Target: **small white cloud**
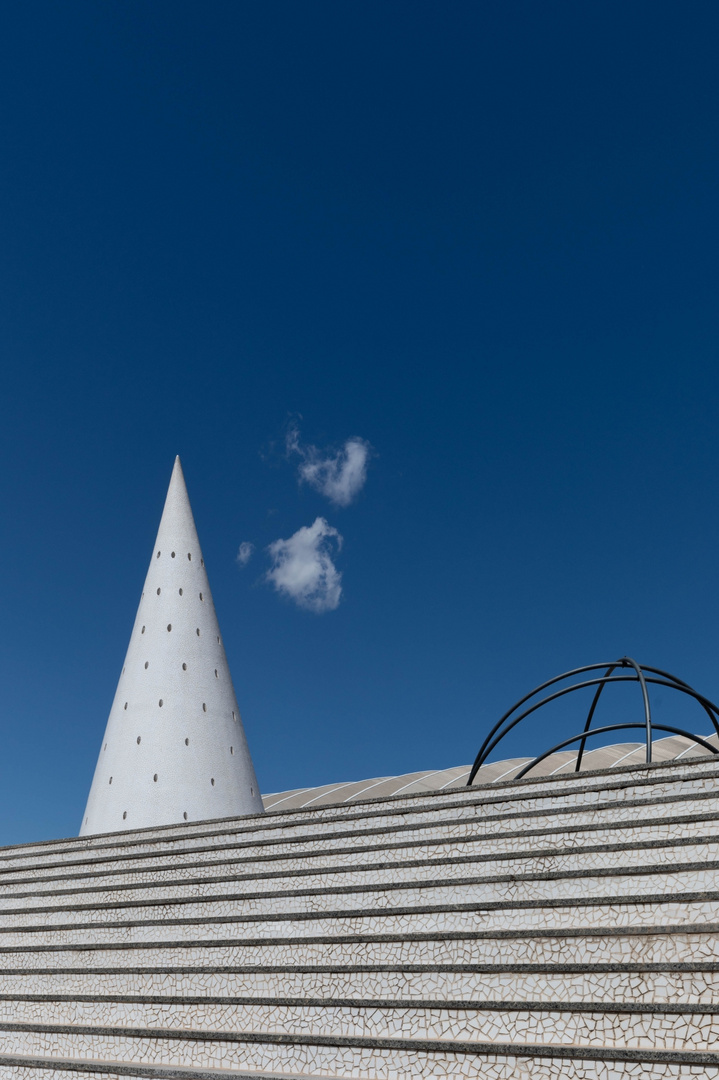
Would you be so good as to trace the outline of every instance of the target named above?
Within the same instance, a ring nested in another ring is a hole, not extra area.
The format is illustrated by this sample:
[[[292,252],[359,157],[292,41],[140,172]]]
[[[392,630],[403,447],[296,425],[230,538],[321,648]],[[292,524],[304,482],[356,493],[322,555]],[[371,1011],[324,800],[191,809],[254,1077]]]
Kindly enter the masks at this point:
[[[337,609],[342,593],[341,574],[332,561],[332,547],[335,542],[338,551],[342,544],[342,536],[320,516],[311,526],[301,528],[287,540],[279,539],[269,545],[268,549],[273,565],[265,577],[279,593],[289,597],[301,607],[319,613]]]
[[[240,544],[236,558],[238,564],[243,567],[248,563],[254,551],[254,546],[251,542],[245,541]]]
[[[301,444],[297,425],[292,425],[287,432],[286,445],[288,454],[298,454],[302,459],[299,468],[300,479],[308,483],[336,505],[345,507],[350,504],[365,484],[371,447],[366,440],[356,437],[346,440],[343,447],[335,451],[321,451],[315,446]]]

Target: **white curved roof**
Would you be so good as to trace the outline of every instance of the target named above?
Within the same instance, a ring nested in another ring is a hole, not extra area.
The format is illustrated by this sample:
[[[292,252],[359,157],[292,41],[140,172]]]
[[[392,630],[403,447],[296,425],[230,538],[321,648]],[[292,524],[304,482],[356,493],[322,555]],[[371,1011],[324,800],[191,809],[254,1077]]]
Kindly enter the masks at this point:
[[[264,809],[290,809],[349,802],[465,786],[472,766],[463,765],[444,769],[416,772],[397,776],[381,777],[359,781],[350,781],[263,795]],[[633,742],[612,745],[584,751],[582,770],[598,770],[643,763],[645,759],[645,744]],[[653,760],[658,762],[688,756],[706,756],[710,753],[683,736],[672,736],[653,741]],[[477,785],[493,783],[512,779],[532,758],[526,757],[495,762],[482,766],[473,782]],[[544,760],[531,772],[531,777],[573,771],[576,760],[576,750],[558,752]],[[712,745],[719,746],[716,734],[699,736]]]

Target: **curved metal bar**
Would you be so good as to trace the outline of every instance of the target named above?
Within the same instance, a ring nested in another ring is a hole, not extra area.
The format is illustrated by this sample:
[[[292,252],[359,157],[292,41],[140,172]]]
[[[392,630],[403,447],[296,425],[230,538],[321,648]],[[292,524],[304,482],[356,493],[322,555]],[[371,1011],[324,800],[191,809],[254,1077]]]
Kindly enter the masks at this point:
[[[563,689],[548,696],[531,707],[513,721],[494,741],[487,751],[485,757],[497,746],[506,733],[520,721],[543,705],[576,689],[581,689],[591,685],[604,684],[608,682],[639,681],[636,675],[628,676],[605,676],[600,679],[588,680]],[[675,685],[670,682],[650,677],[646,677],[647,682],[668,687],[689,695],[702,704],[701,696],[687,685]]]
[[[574,691],[607,682],[632,681],[637,681],[636,676],[605,676],[601,678],[584,681],[559,690],[531,706],[508,724],[503,731],[498,734],[493,741],[486,749],[483,756],[473,768],[473,774],[477,770],[492,751],[511,729],[532,713],[546,704]]]
[[[605,685],[603,682],[597,689],[591,704],[585,725],[584,731],[585,733],[589,731],[595,710]],[[586,737],[580,744],[575,765],[575,773],[580,771],[586,741]],[[605,676],[610,676],[615,669],[623,663],[621,660],[606,669]]]
[[[719,739],[719,706],[697,692],[683,680],[661,669],[646,665],[640,666],[628,656],[609,664],[587,665],[565,673],[547,681],[524,696],[500,718],[486,737],[472,767],[466,785],[471,785],[479,769],[502,739],[520,722],[543,705],[575,690],[590,686],[598,686],[588,715],[574,771],[579,771],[587,737],[591,734],[591,722],[602,691],[607,682],[638,681],[642,688],[645,716],[645,728],[648,737],[647,762],[651,761],[652,727],[662,730],[675,730],[680,734],[686,734],[683,730],[666,728],[652,723],[646,683],[651,683],[677,690],[693,698],[707,714]],[[520,715],[510,720],[511,714],[519,707],[544,689],[579,673],[594,671],[602,668],[607,668],[603,677],[583,681],[550,694],[527,709]],[[632,668],[634,673],[630,675],[613,676],[609,674],[618,667]],[[664,678],[645,677],[643,671],[651,672]]]
[[[643,665],[643,670],[652,672],[661,675],[677,684],[676,689],[683,687],[691,691],[693,695],[708,715],[715,729],[717,735],[719,738],[719,724],[717,720],[719,716],[719,708],[692,689],[689,684],[675,676],[661,669],[655,668],[647,665]]]
[[[686,694],[696,700],[698,704],[702,706],[709,716],[715,729],[716,734],[719,738],[719,725],[715,717],[714,712],[719,717],[719,707],[699,693],[687,684],[683,683],[679,685],[672,682],[646,676],[646,681],[653,684],[660,685],[673,689]],[[645,670],[657,670],[647,668]]]
[[[636,672],[641,685],[644,707],[646,731],[646,764],[651,763],[652,757],[652,727],[651,714],[648,693],[644,674],[641,668],[631,657],[626,656],[621,659],[633,667]]]
[[[689,687],[689,684],[672,674],[663,670],[647,665],[642,665],[643,670],[650,671],[654,673],[659,674],[666,678],[686,687]]]
[[[512,780],[520,780],[535,766],[547,757],[582,738],[584,733],[559,743],[537,757],[523,768]],[[685,730],[666,725],[653,724],[656,730],[666,731],[689,739],[697,743],[715,755],[719,755],[719,750],[698,736],[693,735]],[[613,731],[639,728],[644,729],[646,724],[634,723],[624,723],[612,725],[592,730],[590,734],[594,735]]]
[[[468,781],[467,786],[471,785],[478,769],[486,756],[484,750],[505,721],[522,705],[531,698],[553,684],[581,673],[608,667],[608,663],[600,663],[581,667],[568,671],[541,684],[518,700],[497,722],[486,737],[475,759]]]

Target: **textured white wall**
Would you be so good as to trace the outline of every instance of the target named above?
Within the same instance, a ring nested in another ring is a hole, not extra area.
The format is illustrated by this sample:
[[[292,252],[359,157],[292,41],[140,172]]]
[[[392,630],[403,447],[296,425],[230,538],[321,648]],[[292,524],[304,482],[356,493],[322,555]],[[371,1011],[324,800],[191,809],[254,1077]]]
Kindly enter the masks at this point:
[[[80,831],[82,835],[263,812],[262,802],[238,708],[179,458],[175,462],[164,510],[124,664],[112,707]]]

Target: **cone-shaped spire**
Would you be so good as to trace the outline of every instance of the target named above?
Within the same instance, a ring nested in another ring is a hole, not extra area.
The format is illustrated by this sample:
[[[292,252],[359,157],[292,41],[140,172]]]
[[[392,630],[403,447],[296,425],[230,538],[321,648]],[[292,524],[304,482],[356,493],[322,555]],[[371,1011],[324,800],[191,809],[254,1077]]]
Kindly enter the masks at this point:
[[[123,668],[109,718],[79,835],[148,827],[262,812],[262,803],[230,675],[179,457],[177,456],[156,541]]]

